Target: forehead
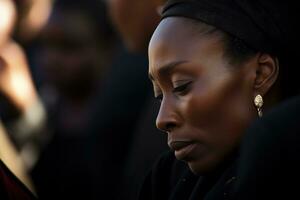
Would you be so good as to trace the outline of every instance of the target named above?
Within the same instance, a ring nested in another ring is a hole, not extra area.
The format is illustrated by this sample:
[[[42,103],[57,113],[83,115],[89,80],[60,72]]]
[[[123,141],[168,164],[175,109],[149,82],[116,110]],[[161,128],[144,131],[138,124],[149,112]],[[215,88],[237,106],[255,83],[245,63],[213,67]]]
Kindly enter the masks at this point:
[[[153,69],[166,64],[179,61],[206,62],[210,62],[210,60],[220,59],[223,55],[223,44],[220,39],[220,35],[216,32],[217,33],[207,33],[207,30],[202,30],[198,28],[196,23],[189,19],[180,17],[170,17],[161,21],[161,22],[155,31],[150,42],[149,47],[149,68],[150,74]]]
[[[180,17],[170,17],[162,20],[156,29],[151,39],[149,47],[149,50],[154,49],[152,48],[162,47],[162,44],[168,43],[169,45],[180,46],[188,45],[191,41],[191,40],[196,39],[195,35],[195,31],[194,31],[190,21],[188,19]]]

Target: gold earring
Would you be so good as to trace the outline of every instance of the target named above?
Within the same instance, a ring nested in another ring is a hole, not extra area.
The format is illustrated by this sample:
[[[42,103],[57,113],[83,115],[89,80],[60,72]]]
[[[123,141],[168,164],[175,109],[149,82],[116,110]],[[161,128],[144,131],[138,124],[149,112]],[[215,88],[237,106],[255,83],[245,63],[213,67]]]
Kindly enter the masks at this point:
[[[258,96],[257,94],[254,100],[254,103],[256,107],[258,112],[258,116],[261,117],[262,117],[263,113],[262,111],[262,107],[264,102],[263,103],[263,98],[262,96],[258,94]]]

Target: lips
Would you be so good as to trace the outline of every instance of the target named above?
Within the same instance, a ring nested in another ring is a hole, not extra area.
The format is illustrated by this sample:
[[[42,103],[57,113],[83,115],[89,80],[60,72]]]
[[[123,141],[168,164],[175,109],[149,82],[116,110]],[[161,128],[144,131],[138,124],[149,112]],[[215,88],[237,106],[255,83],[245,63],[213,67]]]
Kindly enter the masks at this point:
[[[189,145],[193,143],[194,142],[188,141],[172,141],[174,142],[170,142],[169,145],[169,146],[172,150],[177,151],[183,148],[184,148]]]
[[[174,142],[170,142],[169,145],[170,148],[175,151],[175,155],[178,160],[188,160],[189,156],[190,158],[193,151],[196,146],[196,144],[194,142],[190,141],[172,141]]]

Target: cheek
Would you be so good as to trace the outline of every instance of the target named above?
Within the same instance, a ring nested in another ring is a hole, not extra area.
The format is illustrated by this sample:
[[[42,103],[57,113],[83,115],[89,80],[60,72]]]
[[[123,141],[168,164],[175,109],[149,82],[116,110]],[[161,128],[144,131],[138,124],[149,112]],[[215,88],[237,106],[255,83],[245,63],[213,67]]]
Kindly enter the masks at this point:
[[[247,89],[240,85],[240,81],[233,79],[228,80],[216,81],[213,84],[207,85],[207,87],[198,88],[194,90],[193,95],[190,95],[186,102],[185,106],[186,114],[185,118],[190,126],[201,130],[203,139],[208,143],[206,144],[215,150],[226,151],[225,149],[231,149],[239,140],[244,130],[252,119],[253,117],[253,113],[251,109],[252,105],[249,101]]]
[[[225,81],[218,81],[211,83],[210,82],[204,83],[197,83],[191,92],[186,99],[183,110],[186,115],[185,118],[189,121],[186,121],[194,126],[209,127],[214,123],[215,123],[217,119],[225,117],[219,114],[227,115],[227,110],[231,107],[229,99],[230,93],[232,93],[231,89],[230,84]]]

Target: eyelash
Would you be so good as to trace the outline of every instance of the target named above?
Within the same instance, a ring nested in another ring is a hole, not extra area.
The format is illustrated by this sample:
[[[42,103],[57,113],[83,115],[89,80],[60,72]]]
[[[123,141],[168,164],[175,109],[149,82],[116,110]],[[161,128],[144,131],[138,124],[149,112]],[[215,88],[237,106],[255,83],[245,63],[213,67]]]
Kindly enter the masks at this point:
[[[186,94],[187,90],[188,92],[189,85],[193,82],[189,81],[191,82],[188,82],[176,87],[173,89],[173,93],[176,93],[182,95]]]
[[[183,95],[187,93],[189,87],[192,82],[191,80],[190,82],[188,82],[179,86],[178,86],[173,89],[173,93],[180,94],[178,95]],[[158,94],[160,95],[155,96],[155,100],[156,99],[161,102],[163,98],[163,94]]]

